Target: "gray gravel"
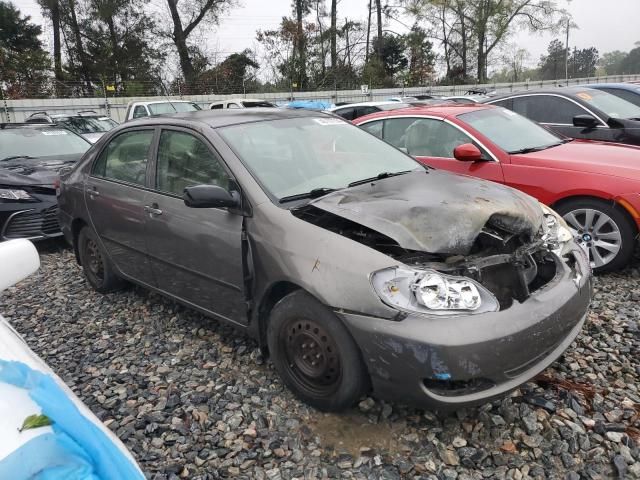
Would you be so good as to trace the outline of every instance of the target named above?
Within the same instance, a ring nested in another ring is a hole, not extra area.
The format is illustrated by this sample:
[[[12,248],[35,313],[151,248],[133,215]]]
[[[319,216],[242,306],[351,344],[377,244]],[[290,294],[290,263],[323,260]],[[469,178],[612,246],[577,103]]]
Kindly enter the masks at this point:
[[[261,358],[256,343],[231,329],[160,296],[135,287],[105,296],[92,292],[70,252],[59,243],[41,244],[42,266],[40,272],[0,296],[0,311],[102,421],[124,441],[150,479],[192,478],[196,479],[241,478],[278,480],[298,478],[413,479],[506,479],[548,478],[569,479],[640,478],[640,275],[638,259],[626,272],[597,277],[593,308],[583,332],[561,361],[506,399],[446,416],[366,398],[347,415],[324,415],[304,405],[285,390],[272,366]]]

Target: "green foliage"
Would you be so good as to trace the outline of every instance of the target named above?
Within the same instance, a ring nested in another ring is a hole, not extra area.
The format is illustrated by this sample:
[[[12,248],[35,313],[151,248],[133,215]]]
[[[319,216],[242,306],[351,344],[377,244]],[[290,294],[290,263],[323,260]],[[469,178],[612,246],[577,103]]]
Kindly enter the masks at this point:
[[[45,96],[47,92],[47,74],[50,68],[50,63],[47,53],[42,49],[42,45],[38,37],[41,33],[41,27],[30,22],[30,17],[22,15],[11,3],[0,1],[0,82],[4,82],[6,87],[5,94],[10,98],[19,98],[27,96],[36,97]]]
[[[21,432],[27,430],[39,428],[52,425],[53,422],[45,415],[32,414],[24,419],[22,426],[19,430]]]

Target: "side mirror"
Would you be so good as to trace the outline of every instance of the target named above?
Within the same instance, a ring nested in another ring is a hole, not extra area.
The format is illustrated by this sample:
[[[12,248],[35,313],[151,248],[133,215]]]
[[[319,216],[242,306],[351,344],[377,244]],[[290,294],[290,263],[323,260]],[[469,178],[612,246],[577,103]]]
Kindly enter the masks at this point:
[[[185,205],[192,208],[220,208],[227,207],[231,208],[239,206],[239,195],[235,192],[231,193],[222,187],[211,185],[195,185],[197,186],[186,187],[184,191],[183,198]]]
[[[586,114],[578,115],[573,117],[573,124],[575,127],[590,128],[595,128],[599,123],[597,119],[590,115]]]
[[[453,154],[455,159],[466,162],[472,162],[481,161],[483,158],[482,152],[480,151],[478,147],[471,143],[467,143],[455,147]]]

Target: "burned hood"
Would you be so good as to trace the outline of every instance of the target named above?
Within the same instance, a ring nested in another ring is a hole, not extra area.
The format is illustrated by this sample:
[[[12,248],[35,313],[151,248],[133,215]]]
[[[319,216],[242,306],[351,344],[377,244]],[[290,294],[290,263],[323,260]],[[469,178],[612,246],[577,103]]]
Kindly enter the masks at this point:
[[[409,173],[338,191],[311,202],[310,205],[366,227],[392,239],[403,249],[443,254],[468,254],[480,232],[485,228],[493,229],[533,238],[540,229],[542,220],[541,208],[536,200],[516,190],[491,182],[437,170],[429,170]]]
[[[65,167],[73,166],[81,157],[81,155],[63,155],[65,156],[18,159],[0,162],[0,185],[17,186],[21,186],[42,185],[46,186],[53,185],[55,180],[58,178],[60,170]]]

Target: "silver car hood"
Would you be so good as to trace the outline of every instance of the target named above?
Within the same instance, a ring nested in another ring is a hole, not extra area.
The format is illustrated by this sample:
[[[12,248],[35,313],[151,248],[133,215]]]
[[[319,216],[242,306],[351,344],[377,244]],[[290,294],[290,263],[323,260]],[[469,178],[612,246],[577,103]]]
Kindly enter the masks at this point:
[[[385,179],[338,191],[318,199],[308,204],[374,230],[396,241],[400,247],[409,250],[448,254],[469,254],[477,237],[485,226],[519,235],[524,235],[532,239],[541,230],[542,212],[537,200],[516,190],[491,182],[437,170],[430,170],[426,172],[419,171]]]

